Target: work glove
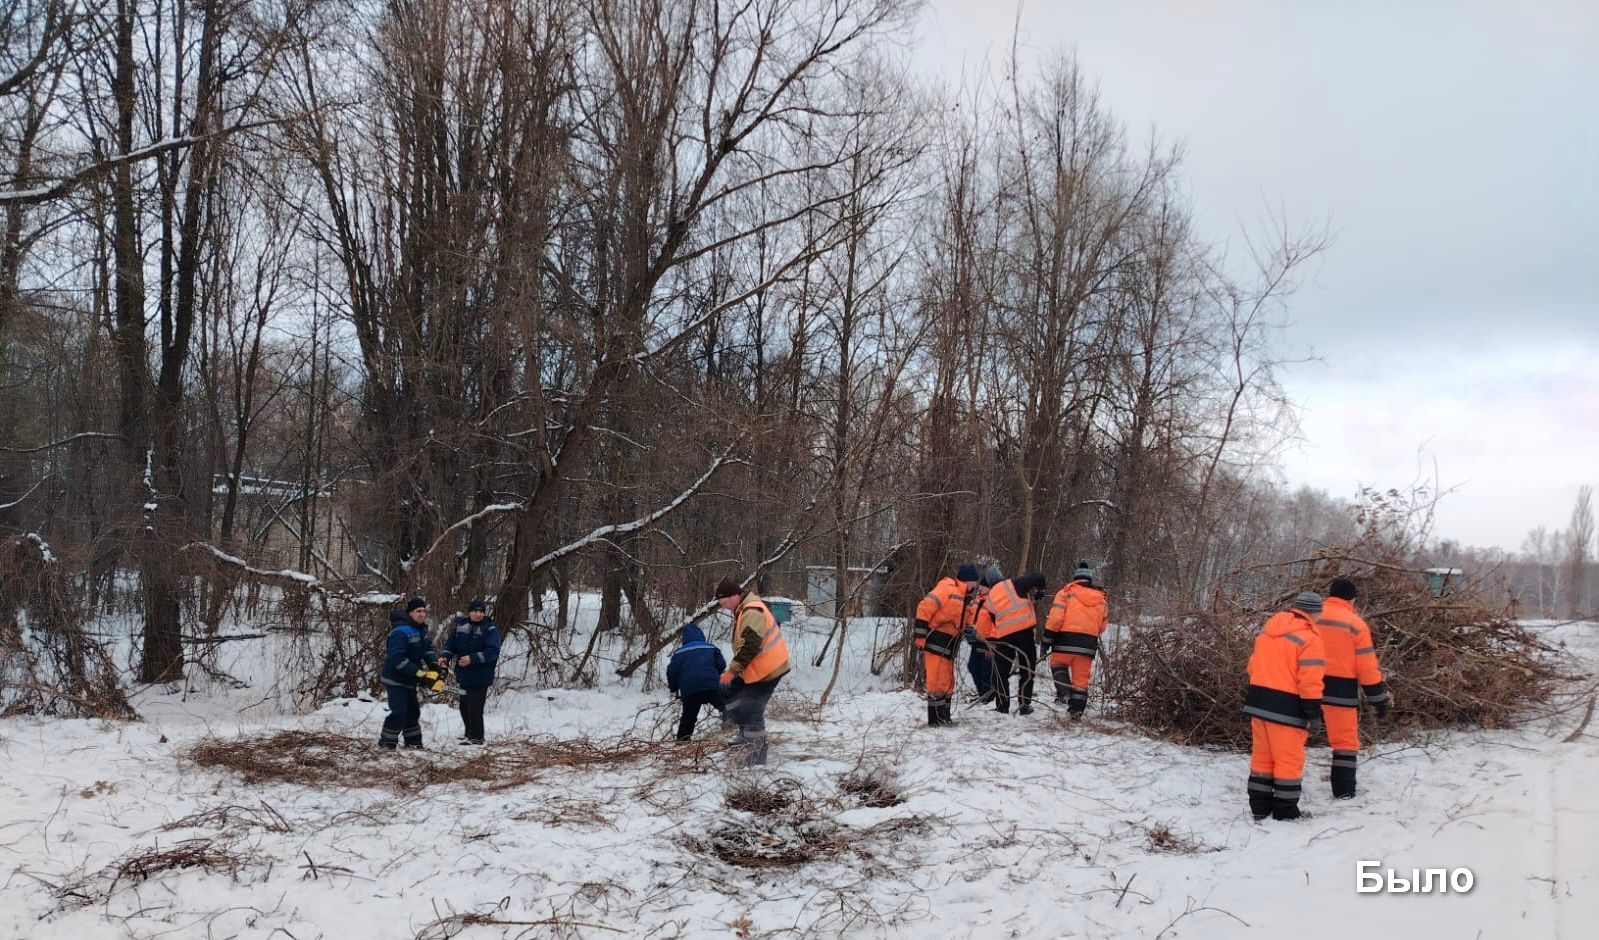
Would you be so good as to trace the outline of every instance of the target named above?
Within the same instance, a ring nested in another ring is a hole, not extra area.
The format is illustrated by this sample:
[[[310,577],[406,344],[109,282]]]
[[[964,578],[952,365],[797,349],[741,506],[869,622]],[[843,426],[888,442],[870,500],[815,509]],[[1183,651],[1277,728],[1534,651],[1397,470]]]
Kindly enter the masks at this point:
[[[1391,692],[1389,697],[1372,703],[1377,717],[1382,720],[1387,718],[1391,707]]]
[[[1323,729],[1323,718],[1320,714],[1316,714],[1307,718],[1307,731],[1309,735],[1313,737],[1321,733]]]
[[[739,681],[729,670],[722,673],[720,677],[720,687],[722,692],[726,694],[732,690],[734,681]]]

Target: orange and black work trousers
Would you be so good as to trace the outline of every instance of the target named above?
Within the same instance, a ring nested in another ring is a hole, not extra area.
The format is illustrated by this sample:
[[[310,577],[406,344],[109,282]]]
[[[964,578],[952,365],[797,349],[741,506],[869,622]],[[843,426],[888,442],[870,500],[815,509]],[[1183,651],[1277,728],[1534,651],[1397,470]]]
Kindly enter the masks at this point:
[[[1270,722],[1260,718],[1251,718],[1252,746],[1248,792],[1251,811],[1255,818],[1293,819],[1300,815],[1298,805],[1302,788],[1302,779],[1305,762],[1306,729]]]
[[[1070,714],[1079,715],[1087,708],[1088,688],[1092,671],[1093,655],[1053,652],[1048,656],[1055,690],[1057,703],[1067,703]]]
[[[923,664],[927,697],[928,721],[929,726],[952,724],[951,710],[955,683],[954,657],[959,641],[958,636],[932,630],[928,635],[923,654]]]
[[[1342,799],[1352,798],[1356,795],[1357,783],[1357,762],[1359,746],[1359,707],[1331,705],[1324,702],[1322,708],[1328,741],[1332,749],[1331,770],[1331,786],[1333,798]]]

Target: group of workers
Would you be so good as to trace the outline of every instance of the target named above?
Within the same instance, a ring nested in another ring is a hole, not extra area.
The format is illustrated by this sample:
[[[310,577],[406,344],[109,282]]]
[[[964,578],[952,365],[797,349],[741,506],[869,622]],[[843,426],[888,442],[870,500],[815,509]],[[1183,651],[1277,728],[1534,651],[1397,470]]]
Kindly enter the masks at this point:
[[[1317,726],[1323,724],[1332,751],[1330,781],[1334,799],[1350,799],[1356,795],[1359,742],[1359,711],[1363,697],[1380,718],[1386,718],[1393,702],[1377,660],[1369,625],[1355,610],[1356,584],[1344,577],[1331,581],[1326,599],[1311,591],[1298,594],[1286,610],[1271,615],[1256,638],[1249,664],[1249,684],[1244,711],[1250,718],[1253,739],[1247,798],[1254,819],[1299,819],[1306,741]]]
[[[1248,666],[1249,684],[1243,711],[1251,721],[1252,749],[1247,790],[1250,810],[1255,819],[1299,819],[1306,743],[1312,731],[1323,723],[1332,752],[1330,779],[1334,799],[1355,797],[1361,698],[1385,718],[1392,702],[1379,667],[1369,626],[1355,610],[1356,584],[1344,577],[1331,581],[1326,600],[1312,591],[1299,594],[1287,609],[1270,616],[1256,639]],[[992,701],[997,712],[1010,712],[1010,676],[1017,675],[1018,714],[1031,714],[1036,663],[1037,605],[1048,579],[1037,570],[1007,581],[996,566],[980,574],[975,564],[962,564],[954,576],[941,579],[916,606],[914,640],[922,651],[928,726],[952,725],[956,654],[963,635],[971,647],[968,664],[980,701]],[[1057,700],[1075,721],[1086,709],[1093,662],[1109,620],[1106,598],[1088,562],[1079,561],[1069,581],[1056,593],[1042,631],[1042,647],[1047,653]]]
[[[1010,678],[1016,676],[1017,714],[1031,715],[1038,650],[1036,602],[1041,599],[1047,576],[1036,570],[1008,580],[996,566],[979,575],[976,564],[962,564],[954,576],[941,579],[916,607],[913,634],[916,646],[922,650],[927,702],[927,723],[933,727],[951,724],[957,650],[963,635],[972,647],[968,667],[982,702],[992,701],[997,711],[1008,714],[1011,705]],[[1086,708],[1093,661],[1109,618],[1104,593],[1094,580],[1094,571],[1088,563],[1080,560],[1070,580],[1056,594],[1043,628],[1043,649],[1048,658],[1057,703],[1065,704],[1072,719],[1080,718]]]
[[[1252,748],[1247,789],[1250,811],[1256,819],[1298,819],[1307,739],[1323,723],[1332,752],[1330,779],[1334,798],[1355,797],[1361,702],[1372,704],[1379,718],[1386,717],[1392,700],[1379,667],[1369,626],[1355,610],[1356,584],[1339,577],[1329,584],[1327,598],[1306,591],[1264,622],[1248,664],[1249,684],[1243,711],[1251,722]],[[992,702],[999,713],[1011,711],[1010,677],[1016,676],[1017,714],[1031,714],[1039,649],[1037,608],[1048,579],[1038,570],[1007,580],[996,565],[982,572],[970,562],[936,584],[916,606],[913,637],[923,656],[928,726],[952,725],[956,655],[963,636],[971,647],[968,665],[981,702]],[[683,701],[676,738],[688,741],[703,707],[713,707],[736,729],[746,767],[766,764],[768,749],[764,714],[780,681],[790,670],[789,651],[777,618],[758,595],[730,576],[715,586],[716,604],[733,616],[733,657],[728,662],[694,622],[683,625],[683,644],[673,653],[667,669],[668,688]],[[378,742],[381,748],[422,748],[418,689],[444,690],[452,668],[464,727],[461,744],[483,745],[483,707],[500,652],[500,635],[481,600],[472,600],[465,615],[456,617],[439,655],[428,633],[426,603],[420,596],[394,612],[380,681],[388,692],[388,710]],[[1086,711],[1093,663],[1109,620],[1106,596],[1088,562],[1079,561],[1069,581],[1055,594],[1041,633],[1057,701],[1074,721]]]

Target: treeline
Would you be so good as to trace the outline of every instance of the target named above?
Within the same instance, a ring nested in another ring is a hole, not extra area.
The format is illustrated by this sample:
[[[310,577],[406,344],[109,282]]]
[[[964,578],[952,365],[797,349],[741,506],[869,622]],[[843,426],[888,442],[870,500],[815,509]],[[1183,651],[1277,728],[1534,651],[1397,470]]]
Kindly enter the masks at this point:
[[[892,589],[916,593],[946,567],[975,556],[1061,574],[1080,556],[1097,560],[1119,603],[1158,609],[1196,601],[1219,576],[1345,541],[1357,524],[1339,503],[1272,484],[1271,458],[1292,431],[1275,341],[1298,270],[1326,245],[1320,233],[1260,232],[1230,258],[1196,233],[1180,176],[1181,148],[1128,134],[1069,56],[1017,63],[956,93],[922,84],[902,64],[918,6],[906,0],[757,0],[741,4],[663,0],[335,3],[324,0],[18,0],[0,24],[0,344],[0,536],[30,533],[98,605],[137,604],[143,681],[180,677],[186,640],[218,630],[246,582],[328,597],[424,593],[440,608],[492,595],[502,625],[527,621],[548,590],[600,589],[603,627],[620,626],[624,598],[647,641],[662,636],[661,608],[695,606],[719,575],[741,569],[773,592],[802,593],[807,565],[829,565],[846,591],[862,589],[856,567],[890,566]]]

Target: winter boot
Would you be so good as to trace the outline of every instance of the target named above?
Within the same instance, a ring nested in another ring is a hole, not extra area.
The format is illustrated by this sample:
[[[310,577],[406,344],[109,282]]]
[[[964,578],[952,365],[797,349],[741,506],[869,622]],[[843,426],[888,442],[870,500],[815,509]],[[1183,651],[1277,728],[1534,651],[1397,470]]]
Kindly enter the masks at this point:
[[[1308,811],[1300,811],[1297,800],[1291,801],[1278,799],[1274,799],[1271,818],[1280,821],[1307,820],[1314,818],[1314,814]]]
[[[1298,806],[1301,794],[1301,780],[1292,780],[1274,779],[1273,784],[1272,818],[1276,820],[1288,820],[1302,818],[1307,814],[1302,814]]]
[[[1055,704],[1064,704],[1068,702],[1071,693],[1070,680],[1070,670],[1062,665],[1050,668],[1055,692]]]
[[[767,732],[763,731],[747,731],[742,733],[742,742],[744,746],[746,755],[743,763],[744,767],[765,766],[767,762],[768,752]]]
[[[944,726],[954,726],[952,714],[952,701],[946,700],[939,704],[939,716],[940,724]]]
[[[1018,709],[1017,714],[1023,716],[1030,715],[1033,713],[1033,709],[1030,704],[1022,704]]]
[[[1086,688],[1072,688],[1070,692],[1068,709],[1070,717],[1074,720],[1080,719],[1086,709],[1088,694]]]
[[[1353,799],[1357,792],[1356,774],[1357,752],[1352,751],[1334,750],[1332,754],[1331,769],[1331,788],[1334,799]]]
[[[1272,815],[1273,801],[1272,779],[1269,774],[1262,774],[1250,773],[1248,781],[1248,795],[1250,810],[1254,819],[1258,821],[1263,820]]]
[[[392,751],[397,749],[399,738],[399,731],[384,726],[377,743],[380,748]]]
[[[936,727],[940,725],[940,716],[939,707],[936,702],[930,701],[927,704],[927,725],[930,727]]]

